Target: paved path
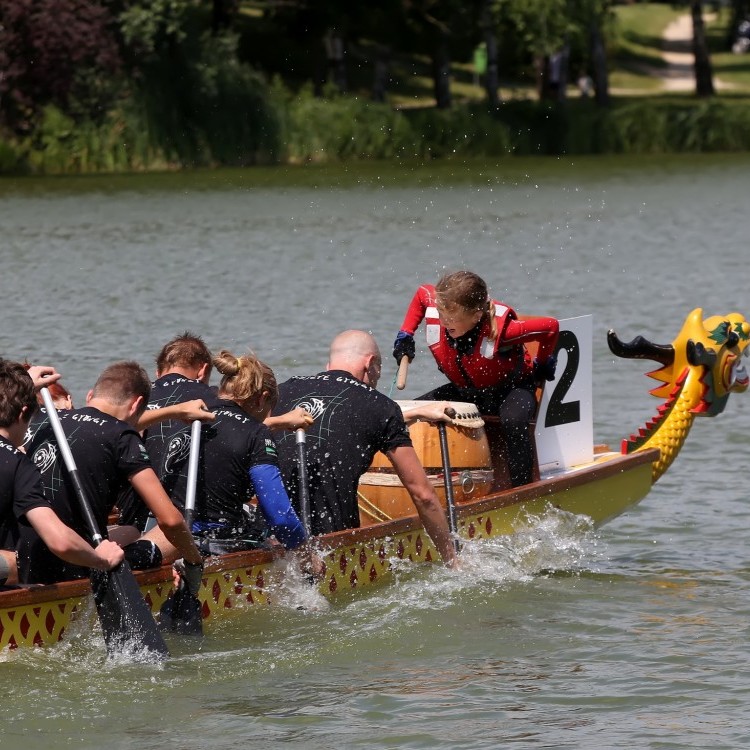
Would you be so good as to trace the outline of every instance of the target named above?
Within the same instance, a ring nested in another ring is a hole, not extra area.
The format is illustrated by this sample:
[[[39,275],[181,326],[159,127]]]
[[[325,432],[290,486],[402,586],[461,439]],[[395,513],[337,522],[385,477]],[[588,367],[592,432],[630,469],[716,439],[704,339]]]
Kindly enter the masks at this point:
[[[659,73],[663,80],[664,89],[668,91],[683,91],[695,89],[694,58],[692,51],[692,44],[693,30],[692,19],[690,15],[684,15],[667,25],[663,33],[663,49],[662,56],[668,67]]]
[[[696,86],[694,67],[694,55],[692,50],[693,32],[692,15],[686,14],[667,25],[663,33],[663,47],[662,56],[667,64],[667,68],[659,71],[658,75],[662,78],[664,90],[669,91],[694,91]],[[717,90],[731,88],[731,84],[723,82],[714,76],[714,86]],[[714,15],[704,14],[704,23],[713,20]]]

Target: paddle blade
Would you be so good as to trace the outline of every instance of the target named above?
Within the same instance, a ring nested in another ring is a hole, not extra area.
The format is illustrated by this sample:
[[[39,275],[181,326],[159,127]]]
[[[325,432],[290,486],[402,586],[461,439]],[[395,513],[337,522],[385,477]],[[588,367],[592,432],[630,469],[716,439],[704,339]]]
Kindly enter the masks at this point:
[[[160,611],[160,623],[162,628],[166,630],[172,630],[183,635],[203,636],[202,621],[202,608],[199,599],[190,592],[184,581],[182,579],[175,591],[163,604]]]
[[[160,659],[167,657],[169,652],[149,607],[143,597],[128,562],[124,561],[111,571],[91,571],[91,583],[108,654],[112,656],[127,651],[149,652],[153,658]]]

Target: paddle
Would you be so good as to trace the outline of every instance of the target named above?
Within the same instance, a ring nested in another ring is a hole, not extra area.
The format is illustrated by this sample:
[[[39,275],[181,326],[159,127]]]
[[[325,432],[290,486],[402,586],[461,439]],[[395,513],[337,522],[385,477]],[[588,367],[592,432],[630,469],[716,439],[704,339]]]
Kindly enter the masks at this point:
[[[124,560],[117,567],[109,571],[91,570],[91,584],[108,654],[114,656],[125,648],[151,652],[153,656],[160,659],[168,656],[169,652],[150,610],[143,597],[128,562]],[[68,474],[73,485],[83,516],[92,538],[94,546],[98,546],[103,540],[79,476],[78,470],[48,388],[44,387],[41,392],[50,422]]]
[[[459,543],[457,537],[457,520],[451,473],[452,473],[449,454],[446,427],[444,422],[438,422],[437,425],[439,433],[446,499],[448,515],[448,522],[451,533],[454,537],[454,547],[456,552],[459,553]],[[446,414],[451,417],[455,416],[455,410],[449,407],[446,411]]]
[[[296,441],[298,449],[298,460],[299,464],[298,475],[298,491],[301,521],[308,537],[310,536],[311,522],[309,483],[306,460],[306,431],[302,428],[296,429]]]
[[[160,610],[160,622],[163,628],[170,629],[185,635],[203,636],[202,619],[202,607],[197,595],[191,592],[183,577],[172,595],[165,601]],[[191,436],[184,518],[187,526],[191,531],[195,509],[202,422],[196,419],[191,425]]]
[[[396,385],[399,390],[403,390],[406,385],[409,362],[409,359],[407,355],[403,355],[401,359],[399,365],[397,375],[397,381]]]

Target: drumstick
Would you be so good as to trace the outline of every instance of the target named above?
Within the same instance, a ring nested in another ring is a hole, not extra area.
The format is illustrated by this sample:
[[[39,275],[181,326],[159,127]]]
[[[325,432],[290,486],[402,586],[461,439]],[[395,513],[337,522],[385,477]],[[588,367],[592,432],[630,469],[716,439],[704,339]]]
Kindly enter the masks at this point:
[[[407,374],[409,363],[409,359],[407,355],[403,355],[401,359],[399,365],[397,376],[397,381],[396,386],[399,390],[403,390],[406,386]]]

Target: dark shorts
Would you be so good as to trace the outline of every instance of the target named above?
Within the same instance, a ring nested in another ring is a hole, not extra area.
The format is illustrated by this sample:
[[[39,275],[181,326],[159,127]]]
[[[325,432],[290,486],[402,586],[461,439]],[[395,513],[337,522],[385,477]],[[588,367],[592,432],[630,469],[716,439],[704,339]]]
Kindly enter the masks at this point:
[[[219,526],[198,531],[196,527],[200,526],[200,523],[193,523],[193,537],[202,555],[219,555],[261,548],[267,546],[268,529],[265,521],[255,507],[251,506],[251,512],[244,511],[242,522],[234,525]]]

